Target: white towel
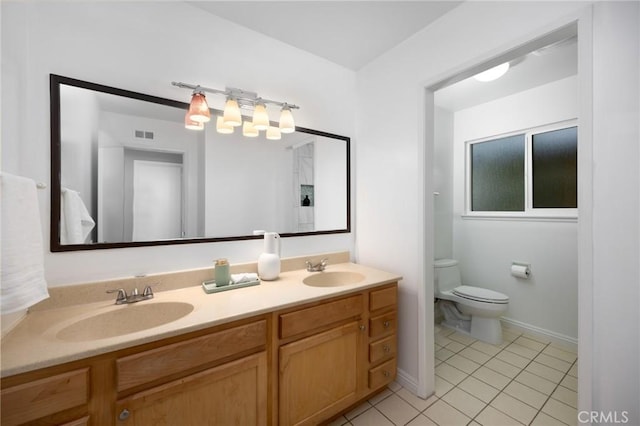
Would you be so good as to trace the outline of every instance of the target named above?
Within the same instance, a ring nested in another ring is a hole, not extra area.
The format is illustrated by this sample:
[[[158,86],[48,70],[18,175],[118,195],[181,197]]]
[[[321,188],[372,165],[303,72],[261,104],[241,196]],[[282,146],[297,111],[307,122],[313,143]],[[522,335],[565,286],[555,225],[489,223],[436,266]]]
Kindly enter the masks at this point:
[[[2,172],[0,189],[2,202],[1,211],[1,242],[2,270],[0,276],[0,313],[6,314],[23,310],[48,297],[47,284],[44,277],[44,260],[42,235],[36,185],[33,180],[8,174]]]
[[[231,279],[234,284],[235,284],[254,281],[258,280],[258,274],[256,273],[239,273],[237,274],[231,274]]]
[[[95,227],[95,222],[87,210],[78,192],[63,187],[61,197],[60,244],[83,244],[91,231]]]

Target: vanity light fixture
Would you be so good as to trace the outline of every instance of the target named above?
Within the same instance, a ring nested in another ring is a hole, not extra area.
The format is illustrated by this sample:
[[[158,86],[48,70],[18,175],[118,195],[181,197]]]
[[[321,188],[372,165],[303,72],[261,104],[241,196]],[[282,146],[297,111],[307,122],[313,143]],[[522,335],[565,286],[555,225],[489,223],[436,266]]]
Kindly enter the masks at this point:
[[[269,140],[280,140],[281,138],[281,130],[277,127],[273,126],[269,126],[266,132],[266,138]]]
[[[223,117],[221,116],[217,116],[216,121],[216,129],[218,133],[225,134],[230,134],[234,133],[234,127],[229,125],[224,124]],[[204,124],[203,127],[204,129]]]
[[[187,115],[187,120],[193,122],[204,123],[210,121],[210,113],[209,108],[204,94],[197,86],[193,92],[191,101],[189,109]]]
[[[209,108],[204,93],[212,93],[226,96],[226,102],[222,116],[216,118],[216,130],[220,133],[233,133],[233,128],[243,125],[242,109],[253,111],[251,122],[244,121],[247,126],[243,126],[243,135],[250,137],[258,136],[260,130],[266,130],[267,139],[277,140],[281,138],[281,133],[291,133],[295,131],[295,124],[291,110],[300,108],[299,106],[285,102],[275,101],[259,97],[256,93],[234,88],[227,88],[223,90],[215,89],[179,82],[172,82],[173,86],[193,90],[191,103],[185,119],[185,128],[200,130],[204,128],[204,123],[210,120]],[[266,105],[276,105],[281,108],[279,126],[271,126]],[[200,123],[200,126],[194,123]]]
[[[191,118],[188,112],[185,116],[185,127],[186,129],[195,130],[204,130],[204,123],[195,121]]]
[[[255,137],[259,136],[259,131],[251,121],[246,121],[246,119],[243,123],[243,136],[248,137]]]

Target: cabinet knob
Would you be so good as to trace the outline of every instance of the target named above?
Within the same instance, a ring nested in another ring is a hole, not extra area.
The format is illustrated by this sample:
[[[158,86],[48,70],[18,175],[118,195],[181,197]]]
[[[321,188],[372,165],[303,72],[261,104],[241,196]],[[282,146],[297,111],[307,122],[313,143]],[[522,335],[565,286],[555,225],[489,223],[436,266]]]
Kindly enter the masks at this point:
[[[384,369],[383,374],[385,377],[389,377],[390,375],[391,374],[387,371],[385,370]]]
[[[366,329],[366,326],[364,325],[360,325],[359,328],[362,332],[363,331]]]
[[[392,323],[388,320],[384,321],[383,324],[384,328],[388,328],[391,324]]]
[[[384,346],[383,344],[383,350],[385,353],[389,353],[391,350],[390,346],[385,344]]]
[[[128,411],[125,407],[120,413],[118,417],[120,421],[123,421],[129,418],[130,414],[129,409]]]

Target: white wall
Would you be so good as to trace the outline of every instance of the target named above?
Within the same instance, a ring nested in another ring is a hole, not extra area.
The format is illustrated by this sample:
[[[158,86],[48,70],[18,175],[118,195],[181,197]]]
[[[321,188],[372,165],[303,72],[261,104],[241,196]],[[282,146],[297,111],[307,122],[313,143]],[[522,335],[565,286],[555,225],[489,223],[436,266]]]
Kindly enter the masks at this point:
[[[189,91],[171,86],[171,81],[182,81],[216,88],[235,87],[257,91],[261,97],[290,101],[302,107],[294,113],[299,126],[352,136],[354,132],[355,73],[332,63],[203,12],[183,2],[55,2],[2,2],[2,169],[49,185],[49,72],[61,75],[186,102],[190,95]],[[62,253],[45,253],[45,274],[50,286],[83,282],[123,276],[208,266],[216,257],[226,257],[232,262],[256,260],[263,246],[260,240],[236,242],[165,246]],[[353,234],[288,238],[282,241],[282,256],[311,254],[323,251],[353,249]],[[39,192],[44,240],[49,241],[49,190]],[[222,109],[224,98],[211,96],[211,107]]]
[[[581,345],[580,380],[581,407],[594,410],[623,409],[629,411],[630,424],[639,424],[639,366],[640,319],[637,312],[640,298],[636,267],[640,252],[638,245],[638,205],[640,180],[638,173],[638,78],[640,71],[638,61],[640,20],[637,2],[602,2],[593,7],[593,27],[590,22],[589,7],[579,2],[466,2],[358,72],[358,96],[356,177],[358,181],[356,226],[358,231],[357,252],[361,262],[401,273],[399,324],[400,335],[399,364],[401,378],[417,384],[421,370],[427,392],[433,391],[433,359],[431,353],[424,353],[425,359],[418,359],[419,320],[418,311],[420,286],[430,295],[433,291],[432,271],[422,266],[433,258],[433,230],[425,227],[425,223],[432,223],[432,203],[425,196],[433,190],[432,157],[424,158],[434,147],[422,145],[432,127],[426,127],[424,88],[436,83],[579,17],[584,17],[583,26],[593,30],[594,47],[580,53],[593,58],[593,88],[588,83],[581,87],[581,96],[587,96],[593,89],[593,104],[581,108],[581,113],[593,114],[593,204],[585,216],[594,218],[594,224],[583,232],[593,232],[593,270],[581,271],[585,283],[581,288],[580,310],[587,315],[580,320],[581,332],[585,332],[586,346]],[[426,348],[433,349],[432,330],[427,325]],[[432,306],[427,302],[425,309],[427,319],[433,318]],[[590,78],[591,64],[579,71]],[[591,252],[581,254],[591,260]],[[590,47],[591,39],[583,40]]]
[[[495,136],[577,118],[578,114],[577,77],[574,76],[457,112],[454,116],[454,205],[453,212],[454,258],[460,259],[463,283],[499,291],[509,296],[509,310],[505,316],[517,324],[557,338],[565,339],[569,343],[576,343],[578,335],[578,314],[577,223],[564,221],[510,220],[463,218],[465,211],[465,157],[466,141]],[[512,261],[531,263],[533,273],[528,280],[517,279],[509,274]]]

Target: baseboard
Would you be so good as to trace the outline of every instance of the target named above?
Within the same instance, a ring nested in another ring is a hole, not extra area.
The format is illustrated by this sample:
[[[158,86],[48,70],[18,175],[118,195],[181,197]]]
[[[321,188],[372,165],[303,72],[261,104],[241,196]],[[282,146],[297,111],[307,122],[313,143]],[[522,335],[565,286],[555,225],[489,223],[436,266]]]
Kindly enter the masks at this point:
[[[417,379],[408,374],[402,370],[398,368],[396,378],[396,382],[415,395],[418,395],[418,384]]]
[[[501,317],[501,321],[505,329],[513,329],[521,332],[526,333],[538,338],[549,341],[556,344],[567,348],[574,352],[577,352],[578,346],[578,339],[558,333],[538,327],[505,317]]]

